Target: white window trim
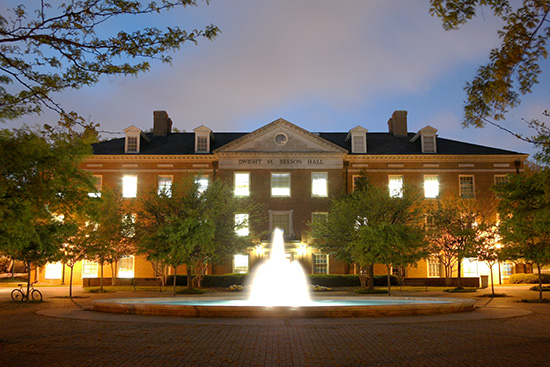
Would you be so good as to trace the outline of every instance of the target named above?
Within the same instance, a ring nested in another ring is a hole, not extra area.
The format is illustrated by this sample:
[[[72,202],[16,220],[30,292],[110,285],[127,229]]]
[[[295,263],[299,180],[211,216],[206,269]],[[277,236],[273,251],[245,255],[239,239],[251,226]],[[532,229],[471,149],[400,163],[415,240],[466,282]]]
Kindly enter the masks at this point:
[[[173,175],[157,175],[157,194],[160,195],[160,178],[169,178],[170,180],[170,186],[168,189],[167,194],[170,198],[172,191],[173,179]]]
[[[239,214],[235,214],[235,232],[238,237],[245,237],[250,235],[250,221],[249,214],[247,213],[237,213]],[[242,224],[240,227],[242,228],[237,228],[237,227],[242,220]]]
[[[293,222],[293,210],[280,211],[274,210],[268,210],[269,218],[269,228],[270,232],[273,232],[274,228],[273,227],[273,215],[280,214],[288,214],[289,218],[289,229],[290,233],[286,234],[285,232],[285,237],[294,237]]]
[[[472,179],[472,188],[473,196],[465,199],[475,199],[476,197],[476,193],[475,176],[473,175],[459,175],[458,179],[459,197],[462,198],[462,190],[461,183],[460,181],[461,177],[471,177]]]
[[[250,172],[247,172],[241,171],[239,172],[234,172],[233,179],[234,177],[234,184],[233,191],[235,196],[243,197],[247,197],[250,196],[251,176]],[[248,190],[246,194],[238,194],[236,193],[237,183],[237,178],[236,180],[237,175],[244,175],[245,173],[248,177]]]
[[[423,180],[424,198],[427,199],[435,199],[440,196],[441,192],[441,186],[440,179],[439,175],[429,174],[427,174],[423,176],[424,182]],[[437,179],[438,187],[438,191],[437,195],[433,196],[427,196],[425,184],[426,184],[426,178],[429,177],[436,177]]]
[[[389,193],[390,197],[398,197],[402,198],[403,196],[404,176],[404,175],[395,174],[393,175],[388,175],[388,185]],[[392,178],[399,178],[397,177],[401,178],[401,185],[399,193],[393,194],[392,193],[392,189],[390,185],[391,181],[392,183]]]
[[[122,178],[122,192],[123,198],[135,198],[137,197],[138,187],[138,176],[134,174],[124,174]],[[126,195],[125,190],[125,183],[124,181],[125,177],[135,177],[135,192],[133,196]]]
[[[117,277],[120,278],[134,278],[135,274],[135,256],[133,255],[128,255],[126,256],[122,256],[125,257],[130,258],[132,263],[132,270],[125,271],[121,271],[121,261],[118,262],[118,272]]]
[[[317,198],[324,198],[328,197],[329,189],[329,177],[328,172],[324,171],[325,172],[312,172],[311,175],[311,196]],[[323,174],[325,175],[326,183],[325,188],[326,194],[324,195],[320,195],[314,194],[314,180],[313,176],[316,174]]]
[[[291,197],[292,193],[291,187],[292,187],[291,173],[289,172],[271,172],[270,179],[270,193],[272,198],[287,198]],[[284,174],[288,175],[289,187],[288,186],[289,194],[287,195],[273,195],[273,175],[275,174],[280,175]]]
[[[330,274],[330,256],[327,255],[329,254],[315,253],[317,254],[312,254],[312,273],[315,274]],[[317,256],[325,256],[326,260],[326,272],[322,273],[316,272],[316,266],[315,257]]]

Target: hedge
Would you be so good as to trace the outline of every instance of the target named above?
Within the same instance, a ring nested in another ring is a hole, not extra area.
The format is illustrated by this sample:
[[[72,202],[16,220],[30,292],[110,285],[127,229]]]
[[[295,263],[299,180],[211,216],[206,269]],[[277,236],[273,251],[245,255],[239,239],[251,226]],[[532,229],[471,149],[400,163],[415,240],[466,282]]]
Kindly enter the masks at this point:
[[[310,284],[328,287],[360,287],[360,281],[358,275],[342,275],[310,274],[308,276]],[[223,275],[205,275],[202,281],[201,287],[208,288],[227,288],[233,285],[247,285],[248,274],[225,274]],[[374,286],[387,286],[387,275],[378,275],[374,277]],[[177,275],[177,280],[176,285],[181,286],[187,286],[187,275]],[[398,278],[392,275],[390,279],[392,285],[398,285]],[[167,277],[167,285],[173,285],[173,274]]]
[[[514,274],[510,276],[508,282],[511,284],[537,284],[539,283],[539,279],[538,274],[534,274],[518,273],[519,274]],[[542,278],[542,283],[550,283],[550,274],[541,274]]]

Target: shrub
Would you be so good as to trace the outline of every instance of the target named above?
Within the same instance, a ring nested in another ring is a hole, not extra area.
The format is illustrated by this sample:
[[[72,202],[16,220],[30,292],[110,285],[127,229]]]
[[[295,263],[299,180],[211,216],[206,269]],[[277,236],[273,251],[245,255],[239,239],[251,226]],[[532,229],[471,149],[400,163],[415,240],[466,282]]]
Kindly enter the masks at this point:
[[[312,284],[328,287],[359,287],[360,283],[359,276],[351,274],[341,275],[313,274],[309,275],[309,283]],[[375,275],[374,278],[374,286],[387,286],[387,275]],[[398,278],[392,275],[390,278],[391,285],[398,285]]]
[[[189,288],[184,288],[176,291],[177,294],[202,294],[206,293],[206,291],[201,289],[194,288],[188,289]]]
[[[517,273],[519,274],[514,274],[510,276],[508,280],[510,284],[535,284],[539,283],[538,274],[533,274]],[[542,283],[550,283],[550,274],[542,274]]]
[[[227,288],[233,285],[245,285],[248,274],[224,274],[222,275],[205,275],[202,280],[201,287],[208,288]],[[187,286],[187,275],[177,275],[176,286]],[[173,285],[173,275],[169,275],[167,278],[167,286]]]
[[[355,289],[355,293],[360,294],[386,294],[388,293],[387,289],[373,289],[373,290],[366,288],[360,288],[356,290]]]

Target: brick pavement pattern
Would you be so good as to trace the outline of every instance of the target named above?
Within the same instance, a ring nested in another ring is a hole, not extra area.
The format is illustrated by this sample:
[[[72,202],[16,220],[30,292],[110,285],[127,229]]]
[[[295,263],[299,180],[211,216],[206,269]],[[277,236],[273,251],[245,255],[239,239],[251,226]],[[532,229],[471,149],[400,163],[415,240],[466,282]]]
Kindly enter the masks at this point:
[[[0,366],[133,366],[459,366],[550,366],[550,305],[517,302],[523,298],[535,298],[535,293],[513,291],[514,296],[494,299],[486,308],[512,307],[533,311],[526,316],[494,319],[423,322],[402,322],[383,319],[372,323],[354,319],[337,322],[328,322],[277,323],[225,322],[165,323],[161,322],[80,320],[40,316],[37,311],[52,308],[79,309],[68,299],[48,297],[48,289],[44,289],[45,303],[20,304],[9,301],[0,291],[0,364]],[[76,300],[81,305],[87,305],[96,295]],[[484,305],[488,299],[477,297],[478,305]]]

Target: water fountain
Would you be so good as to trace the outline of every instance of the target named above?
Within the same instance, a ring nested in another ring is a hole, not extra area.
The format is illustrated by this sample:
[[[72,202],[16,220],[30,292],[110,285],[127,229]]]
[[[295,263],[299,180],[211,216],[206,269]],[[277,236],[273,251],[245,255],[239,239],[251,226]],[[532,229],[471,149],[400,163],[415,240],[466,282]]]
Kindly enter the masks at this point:
[[[279,229],[274,230],[269,260],[258,266],[252,277],[249,301],[250,305],[269,306],[303,306],[310,305],[311,303],[306,275],[300,264],[296,261],[290,262],[285,256],[283,231]]]
[[[298,261],[291,262],[285,258],[283,232],[275,229],[269,260],[258,266],[253,274],[249,299],[219,298],[145,298],[96,300],[92,304],[92,309],[96,311],[131,314],[162,315],[189,317],[286,317],[324,317],[335,318],[354,317],[422,315],[469,311],[473,310],[475,301],[467,299],[438,298],[372,297],[349,297],[317,299],[311,300],[306,275]]]

